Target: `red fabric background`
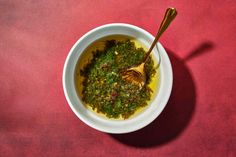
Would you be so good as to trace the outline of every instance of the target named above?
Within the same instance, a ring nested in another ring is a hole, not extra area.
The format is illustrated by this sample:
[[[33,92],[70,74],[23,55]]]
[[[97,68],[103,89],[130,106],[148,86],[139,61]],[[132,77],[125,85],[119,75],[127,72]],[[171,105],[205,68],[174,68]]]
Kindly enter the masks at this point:
[[[127,1],[123,0],[110,1],[102,0],[42,0],[38,1],[30,0],[26,1],[16,0],[0,0],[0,156],[7,157],[15,156],[19,157],[38,156],[79,156],[83,157],[104,156],[122,157],[126,156],[137,157],[178,156],[182,157],[209,156],[236,157],[236,109],[235,105],[236,99],[235,95],[236,79],[235,53],[236,45],[236,0],[197,0],[148,0]],[[61,80],[64,61],[72,45],[85,33],[95,27],[112,22],[121,22],[133,24],[143,28],[155,35],[165,10],[169,6],[175,6],[179,13],[176,19],[161,39],[161,42],[167,50],[173,65],[174,75],[174,85],[172,94],[169,102],[163,113],[151,124],[138,132],[122,135],[111,135],[94,130],[83,123],[73,114],[64,97]]]

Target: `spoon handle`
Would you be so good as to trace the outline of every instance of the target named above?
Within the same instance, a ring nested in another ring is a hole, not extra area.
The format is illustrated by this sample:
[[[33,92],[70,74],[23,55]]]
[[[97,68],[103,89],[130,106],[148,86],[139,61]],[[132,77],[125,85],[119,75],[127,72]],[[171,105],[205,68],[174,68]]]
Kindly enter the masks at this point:
[[[166,11],[165,15],[160,26],[158,30],[158,32],[151,46],[146,54],[144,58],[144,63],[146,62],[149,56],[152,51],[152,50],[158,41],[161,36],[168,27],[169,25],[173,20],[176,16],[177,14],[177,10],[174,8],[168,8]]]

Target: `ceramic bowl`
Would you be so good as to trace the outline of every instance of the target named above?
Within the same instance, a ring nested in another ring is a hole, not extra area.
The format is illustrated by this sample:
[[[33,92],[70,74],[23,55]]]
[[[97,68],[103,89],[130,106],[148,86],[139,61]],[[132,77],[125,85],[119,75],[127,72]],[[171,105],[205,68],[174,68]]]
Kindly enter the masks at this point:
[[[155,37],[143,29],[133,25],[121,23],[113,23],[100,26],[90,31],[84,35],[74,44],[69,53],[66,59],[64,66],[62,79],[64,92],[66,99],[70,107],[77,117],[86,124],[93,128],[103,132],[119,134],[132,132],[142,128],[149,124],[160,115],[167,103],[171,92],[173,79],[171,63],[165,50],[160,43],[157,44],[152,53],[154,60],[160,61],[159,72],[159,76],[160,82],[157,93],[151,101],[149,105],[141,112],[135,116],[128,119],[122,120],[110,119],[99,116],[95,113],[88,109],[81,99],[81,98],[77,93],[75,85],[75,72],[77,63],[80,62],[81,56],[84,55],[86,48],[96,41],[102,38],[113,35],[121,35],[128,36],[134,38],[144,45],[148,48],[151,44]]]

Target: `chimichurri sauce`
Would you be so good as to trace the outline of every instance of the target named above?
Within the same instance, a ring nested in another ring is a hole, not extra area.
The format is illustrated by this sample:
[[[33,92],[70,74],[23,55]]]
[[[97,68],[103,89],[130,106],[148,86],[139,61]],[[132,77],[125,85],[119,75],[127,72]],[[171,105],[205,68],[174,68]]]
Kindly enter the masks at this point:
[[[136,110],[140,108],[148,105],[147,103],[151,98],[152,91],[148,85],[156,72],[153,59],[150,56],[149,59],[145,65],[145,69],[147,77],[147,83],[141,90],[138,85],[125,81],[122,77],[121,72],[126,69],[132,66],[140,63],[144,57],[145,53],[144,48],[135,48],[135,43],[128,40],[124,41],[108,40],[106,42],[104,50],[97,50],[93,52],[93,58],[84,68],[80,70],[80,74],[85,78],[83,82],[82,100],[87,104],[92,107],[92,109],[99,113],[103,113],[105,115],[109,118],[119,118],[120,116],[125,119],[129,118]]]

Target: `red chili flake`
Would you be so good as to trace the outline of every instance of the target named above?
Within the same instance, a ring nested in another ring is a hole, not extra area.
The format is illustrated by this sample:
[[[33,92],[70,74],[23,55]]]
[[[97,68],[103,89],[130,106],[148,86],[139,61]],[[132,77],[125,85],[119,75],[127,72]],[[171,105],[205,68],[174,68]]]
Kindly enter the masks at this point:
[[[111,94],[111,99],[113,100],[118,96],[117,92],[113,91]]]

